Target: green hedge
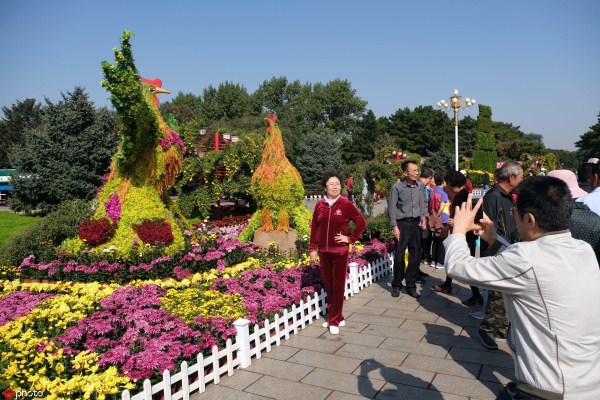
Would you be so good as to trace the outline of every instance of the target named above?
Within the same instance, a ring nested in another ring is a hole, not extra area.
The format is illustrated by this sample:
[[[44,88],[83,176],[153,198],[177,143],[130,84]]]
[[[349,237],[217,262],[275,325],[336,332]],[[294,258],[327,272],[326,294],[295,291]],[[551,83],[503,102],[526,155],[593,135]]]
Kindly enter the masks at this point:
[[[55,247],[67,238],[76,236],[78,228],[82,220],[90,216],[90,211],[87,202],[80,200],[70,200],[60,204],[57,210],[35,223],[31,225],[23,231],[10,238],[6,244],[0,248],[0,264],[8,266],[19,266],[23,259],[32,254],[36,255],[36,260],[52,261],[55,257]]]

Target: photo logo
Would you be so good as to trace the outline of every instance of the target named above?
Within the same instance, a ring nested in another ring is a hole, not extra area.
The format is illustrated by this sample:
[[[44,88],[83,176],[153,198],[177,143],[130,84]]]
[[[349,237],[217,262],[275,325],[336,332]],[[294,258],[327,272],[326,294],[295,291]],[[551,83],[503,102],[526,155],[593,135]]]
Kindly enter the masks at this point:
[[[33,390],[31,391],[21,390],[17,392],[9,388],[7,388],[3,393],[4,397],[9,400],[15,398],[15,399],[22,398],[29,398],[44,397],[44,392],[42,391]]]

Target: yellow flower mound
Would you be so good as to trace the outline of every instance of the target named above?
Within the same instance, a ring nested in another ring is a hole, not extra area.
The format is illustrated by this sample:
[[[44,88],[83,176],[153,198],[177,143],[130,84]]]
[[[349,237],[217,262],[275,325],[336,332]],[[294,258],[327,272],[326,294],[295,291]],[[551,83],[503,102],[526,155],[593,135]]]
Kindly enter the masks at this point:
[[[229,295],[199,287],[180,290],[174,289],[167,290],[166,297],[161,299],[163,305],[168,312],[184,320],[188,324],[193,322],[196,317],[201,316],[207,317],[239,318],[243,318],[248,314],[243,304],[243,296],[239,294]]]

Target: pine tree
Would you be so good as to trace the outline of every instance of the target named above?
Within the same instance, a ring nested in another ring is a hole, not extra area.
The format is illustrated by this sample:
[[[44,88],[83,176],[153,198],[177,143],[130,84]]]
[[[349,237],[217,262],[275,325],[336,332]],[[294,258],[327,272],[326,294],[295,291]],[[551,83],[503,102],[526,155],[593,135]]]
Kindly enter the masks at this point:
[[[62,100],[55,104],[48,100],[42,116],[42,128],[28,131],[25,135],[23,146],[14,148],[10,155],[11,163],[20,172],[10,180],[13,188],[10,206],[15,211],[29,211],[39,208],[45,212],[50,211],[63,201],[73,199],[92,199],[101,183],[101,178],[108,170],[110,159],[116,148],[117,138],[115,131],[116,121],[115,116],[106,109],[95,110],[83,88],[77,87],[74,91],[62,94]]]
[[[300,147],[299,156],[296,163],[305,184],[312,185],[319,185],[320,180],[327,171],[340,172],[343,164],[340,151],[340,142],[327,130],[319,133],[315,132],[307,134],[306,139]]]
[[[40,103],[36,103],[35,99],[27,99],[23,101],[18,101],[10,107],[1,107],[5,117],[0,121],[0,168],[10,168],[9,155],[10,149],[14,147],[20,147],[23,143],[25,131],[36,128],[40,122],[42,112]]]

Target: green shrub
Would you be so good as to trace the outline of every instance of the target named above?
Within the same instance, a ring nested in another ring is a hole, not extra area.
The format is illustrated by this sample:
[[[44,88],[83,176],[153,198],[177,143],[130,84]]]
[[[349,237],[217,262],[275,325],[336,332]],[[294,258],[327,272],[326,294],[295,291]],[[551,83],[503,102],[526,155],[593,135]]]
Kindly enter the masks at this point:
[[[383,214],[373,217],[367,217],[367,226],[360,239],[362,243],[363,242],[367,242],[373,239],[377,239],[385,243],[386,242],[393,239],[392,229],[389,224],[387,209]]]
[[[481,187],[482,183],[483,172],[477,171],[469,171],[468,175],[472,182],[474,188]]]
[[[30,226],[25,230],[12,237],[5,245],[0,248],[0,264],[14,266],[18,266],[24,258],[32,254],[36,255],[36,259],[42,261],[50,261],[55,259],[55,247],[59,245],[62,241],[70,237],[75,237],[79,226],[84,219],[90,216],[90,211],[87,203],[82,200],[70,200],[60,204],[57,210]]]
[[[196,206],[196,201],[194,193],[186,193],[178,196],[177,200],[177,204],[182,215],[186,218],[191,218],[194,210]]]
[[[212,203],[212,199],[210,191],[207,187],[201,187],[194,192],[195,199],[197,207],[201,217],[206,218],[210,215],[210,212]]]
[[[201,219],[209,217],[212,201],[213,203],[210,192],[207,187],[202,187],[190,193],[180,194],[177,200],[177,204],[183,216],[189,219],[199,215]]]

